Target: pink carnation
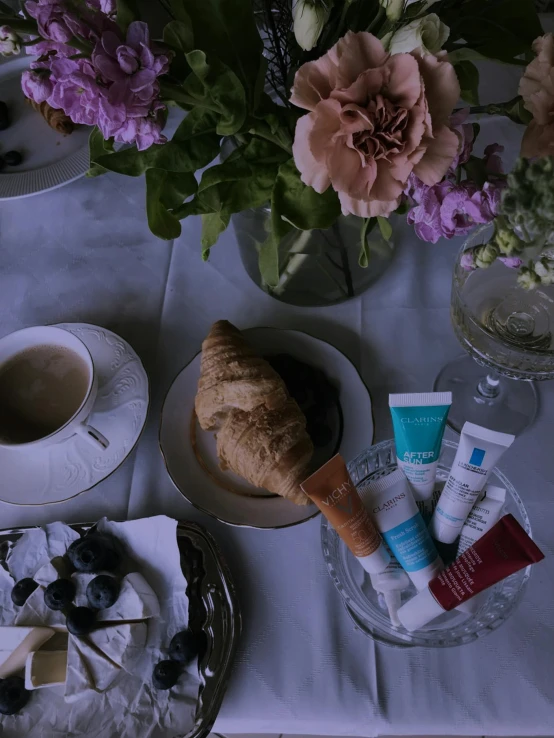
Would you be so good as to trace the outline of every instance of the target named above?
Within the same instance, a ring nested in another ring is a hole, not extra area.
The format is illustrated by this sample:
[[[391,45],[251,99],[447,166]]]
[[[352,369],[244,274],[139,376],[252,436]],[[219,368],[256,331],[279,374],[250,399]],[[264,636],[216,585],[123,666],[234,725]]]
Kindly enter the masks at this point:
[[[390,56],[376,37],[366,32],[349,32],[319,60],[304,64],[296,73],[291,99],[294,104],[311,112],[298,120],[293,147],[294,160],[304,183],[323,193],[331,185],[338,193],[343,212],[366,217],[391,214],[398,206],[409,176],[413,172],[428,186],[434,185],[444,177],[458,151],[460,141],[448,124],[450,115],[459,97],[460,87],[453,67],[446,59],[427,54],[422,57],[418,51]]]
[[[554,154],[554,36],[550,33],[534,40],[533,49],[537,56],[527,67],[519,85],[519,93],[524,101],[524,107],[533,114],[533,118],[524,135],[520,155],[529,158]]]

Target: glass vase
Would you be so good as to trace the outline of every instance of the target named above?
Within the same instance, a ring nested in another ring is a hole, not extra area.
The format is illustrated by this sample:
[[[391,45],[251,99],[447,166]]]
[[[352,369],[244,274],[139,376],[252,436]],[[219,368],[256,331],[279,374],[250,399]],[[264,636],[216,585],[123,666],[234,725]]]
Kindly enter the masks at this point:
[[[353,216],[340,216],[331,228],[324,230],[316,229],[309,231],[292,230],[279,244],[279,283],[275,286],[268,285],[261,275],[258,262],[260,247],[269,237],[271,230],[271,212],[269,207],[245,210],[232,216],[232,220],[238,243],[241,259],[246,271],[255,284],[276,299],[299,306],[326,306],[340,303],[362,294],[383,274],[391,262],[394,248],[394,235],[388,240],[383,237],[377,225],[367,234],[369,259],[367,267],[359,266],[361,219]]]

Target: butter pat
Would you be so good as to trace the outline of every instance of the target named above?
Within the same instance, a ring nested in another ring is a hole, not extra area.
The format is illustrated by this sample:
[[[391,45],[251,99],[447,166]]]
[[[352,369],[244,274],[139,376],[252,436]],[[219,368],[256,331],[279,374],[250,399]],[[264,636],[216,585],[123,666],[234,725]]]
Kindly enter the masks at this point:
[[[30,653],[27,658],[25,668],[25,688],[31,690],[46,687],[50,687],[59,686],[65,684],[67,671],[67,651],[36,651]]]
[[[50,638],[54,635],[55,630],[45,627],[0,626],[0,678],[5,678],[25,668],[27,658],[30,653],[37,650]]]

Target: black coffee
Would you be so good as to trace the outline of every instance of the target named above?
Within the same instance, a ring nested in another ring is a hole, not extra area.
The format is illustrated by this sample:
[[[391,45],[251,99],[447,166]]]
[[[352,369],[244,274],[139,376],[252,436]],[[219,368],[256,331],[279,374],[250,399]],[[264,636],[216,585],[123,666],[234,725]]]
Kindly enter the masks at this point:
[[[43,345],[30,348],[16,355],[0,368],[0,442],[11,444],[31,442],[49,435],[67,423],[77,411],[85,398],[89,383],[89,370],[85,362],[74,352],[66,348],[52,345]]]

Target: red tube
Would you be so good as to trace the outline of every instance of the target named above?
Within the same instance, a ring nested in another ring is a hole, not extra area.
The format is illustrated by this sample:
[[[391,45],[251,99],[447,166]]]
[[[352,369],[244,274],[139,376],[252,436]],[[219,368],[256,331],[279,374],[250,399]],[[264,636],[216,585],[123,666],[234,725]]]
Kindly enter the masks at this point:
[[[506,514],[482,537],[469,548],[452,564],[429,583],[429,589],[437,602],[446,611],[452,610],[475,595],[520,570],[543,559],[544,555],[511,514]]]

